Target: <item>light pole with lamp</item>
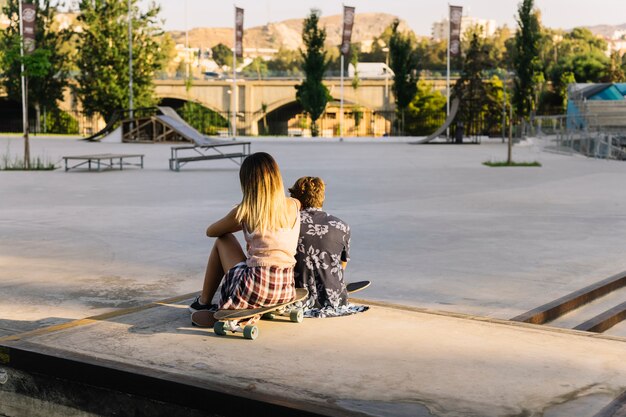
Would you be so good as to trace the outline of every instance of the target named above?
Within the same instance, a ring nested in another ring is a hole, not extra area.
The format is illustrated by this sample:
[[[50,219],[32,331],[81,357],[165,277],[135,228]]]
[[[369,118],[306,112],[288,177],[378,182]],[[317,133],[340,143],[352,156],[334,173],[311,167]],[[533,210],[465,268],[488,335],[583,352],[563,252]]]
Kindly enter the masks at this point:
[[[389,84],[389,54],[390,50],[388,46],[386,46],[381,50],[386,53],[386,66],[384,70],[385,76],[385,112],[387,115],[390,110]],[[385,131],[388,135],[387,129],[385,125]]]
[[[128,27],[129,49],[129,119],[131,120],[129,134],[133,128],[133,122],[134,117],[133,104],[133,53],[132,30],[132,0],[128,0]]]

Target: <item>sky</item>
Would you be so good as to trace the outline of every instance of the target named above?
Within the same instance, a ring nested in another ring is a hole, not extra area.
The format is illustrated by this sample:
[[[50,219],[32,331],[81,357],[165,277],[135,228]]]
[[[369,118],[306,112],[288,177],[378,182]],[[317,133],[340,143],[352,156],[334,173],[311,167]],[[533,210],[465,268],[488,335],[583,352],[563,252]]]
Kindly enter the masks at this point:
[[[465,13],[477,18],[492,19],[496,20],[498,25],[507,24],[511,27],[515,27],[515,16],[519,0],[347,0],[343,3],[337,0],[239,0],[235,2],[208,0],[155,0],[162,8],[161,17],[165,19],[165,30],[181,30],[197,27],[232,27],[234,5],[245,9],[244,27],[252,27],[293,18],[304,18],[312,8],[320,9],[323,15],[334,15],[342,13],[342,4],[356,7],[356,13],[382,12],[395,15],[405,20],[418,35],[430,35],[432,23],[445,17],[448,3],[463,6]],[[569,29],[579,26],[590,26],[600,24],[609,24],[614,25],[626,23],[626,0],[535,0],[535,5],[542,11],[543,23],[547,27]]]

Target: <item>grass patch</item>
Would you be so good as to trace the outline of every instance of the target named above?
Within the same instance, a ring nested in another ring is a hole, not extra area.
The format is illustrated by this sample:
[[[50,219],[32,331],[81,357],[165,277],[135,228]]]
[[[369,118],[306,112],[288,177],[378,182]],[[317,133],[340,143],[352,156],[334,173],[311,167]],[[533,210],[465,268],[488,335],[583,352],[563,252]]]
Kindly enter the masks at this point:
[[[487,161],[482,164],[489,167],[542,167],[541,163],[537,161],[527,162],[513,162],[509,163],[506,161]]]
[[[39,158],[41,157],[32,158],[30,162],[30,167],[26,168],[23,158],[16,157],[12,160],[7,154],[0,156],[0,170],[9,171],[19,171],[28,170],[39,171],[43,170],[45,171],[54,170],[58,167],[52,162],[51,162],[46,158]]]

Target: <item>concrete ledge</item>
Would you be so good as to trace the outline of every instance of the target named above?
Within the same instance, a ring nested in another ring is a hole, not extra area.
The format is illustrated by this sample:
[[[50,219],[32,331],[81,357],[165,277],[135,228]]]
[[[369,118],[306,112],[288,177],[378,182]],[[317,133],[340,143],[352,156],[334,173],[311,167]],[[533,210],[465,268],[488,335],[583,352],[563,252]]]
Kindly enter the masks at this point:
[[[134,415],[157,416],[187,415],[192,416],[239,416],[249,414],[253,409],[256,416],[291,416],[296,415],[306,417],[329,416],[358,416],[362,414],[341,412],[335,409],[322,407],[318,404],[314,407],[300,401],[233,389],[227,386],[204,379],[183,376],[143,367],[26,343],[22,343],[20,347],[0,346],[3,358],[0,364],[8,377],[6,383],[0,386],[0,404],[0,413],[8,413],[12,409],[20,412],[16,415],[30,415],[43,406],[46,415],[55,415],[54,410],[58,413],[65,413],[69,409],[100,416]]]
[[[156,401],[172,407],[222,415],[236,415],[244,410],[254,410],[255,415],[387,416],[462,416],[543,415],[570,417],[572,408],[590,410],[587,415],[595,415],[626,389],[626,346],[623,339],[586,337],[587,333],[492,319],[369,302],[371,309],[365,313],[334,319],[308,319],[300,324],[277,320],[260,322],[260,338],[253,342],[237,336],[218,337],[210,330],[190,326],[186,300],[169,303],[152,303],[146,309],[136,308],[95,319],[83,319],[70,326],[58,326],[4,339],[5,349],[0,356],[9,372],[22,372],[30,378],[43,378],[51,398],[60,398],[61,406],[72,407],[89,400],[74,398],[75,389],[65,396],[55,394],[46,381],[50,378],[96,387],[95,395],[104,389],[111,398],[125,392],[138,401],[132,407],[153,407]],[[0,391],[4,396],[19,393],[5,385]]]

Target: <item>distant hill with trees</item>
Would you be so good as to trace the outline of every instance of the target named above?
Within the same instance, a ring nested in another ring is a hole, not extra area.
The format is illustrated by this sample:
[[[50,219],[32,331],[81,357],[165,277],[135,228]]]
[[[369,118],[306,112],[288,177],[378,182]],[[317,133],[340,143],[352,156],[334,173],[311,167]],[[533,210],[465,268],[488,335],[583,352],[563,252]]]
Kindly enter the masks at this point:
[[[285,21],[244,29],[244,48],[263,48],[297,50],[304,47],[302,40],[302,27],[304,19],[290,19]],[[357,13],[355,18],[354,31],[352,37],[353,43],[367,43],[380,35],[388,27],[392,24],[396,17],[390,14],[380,13]],[[189,46],[193,48],[205,48],[214,46],[220,43],[232,48],[233,40],[233,28],[194,28],[189,30]],[[325,45],[330,46],[336,46],[341,43],[342,15],[320,17],[320,27],[325,28],[327,35]],[[185,31],[171,31],[170,34],[175,43],[184,44],[185,40]],[[399,27],[400,31],[410,31],[406,22],[401,21]]]
[[[610,37],[617,31],[622,31],[626,30],[626,23],[619,25],[604,25],[586,26],[585,28],[589,29],[593,34],[604,37]]]

